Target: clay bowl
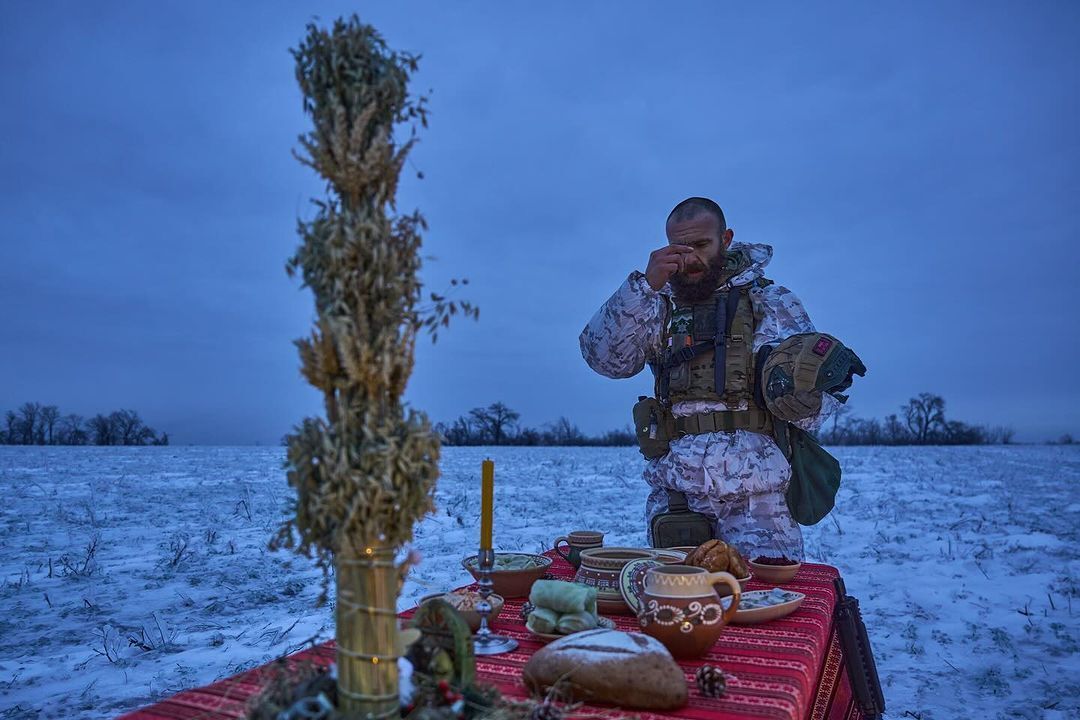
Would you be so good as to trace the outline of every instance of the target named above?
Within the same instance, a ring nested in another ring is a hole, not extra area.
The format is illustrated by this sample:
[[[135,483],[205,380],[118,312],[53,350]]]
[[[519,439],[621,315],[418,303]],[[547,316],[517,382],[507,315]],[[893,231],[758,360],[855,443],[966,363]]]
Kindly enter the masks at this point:
[[[656,553],[649,549],[622,547],[602,547],[586,549],[580,553],[581,565],[574,579],[575,582],[591,586],[597,589],[597,607],[599,612],[605,614],[632,614],[632,610],[626,603],[620,590],[620,575],[624,566],[631,561],[641,559],[656,559]]]
[[[481,618],[479,614],[475,609],[475,605],[479,600],[479,593],[471,590],[460,590],[453,592],[428,596],[423,599],[439,598],[449,603],[466,621],[473,632],[479,630]],[[498,594],[492,593],[489,598],[492,610],[488,617],[489,626],[499,617],[504,605],[504,598]]]
[[[507,598],[527,597],[534,582],[546,574],[552,562],[552,558],[541,555],[522,553],[495,553],[495,565],[490,575],[493,585],[493,592]],[[518,569],[500,569],[500,557],[507,561],[511,558],[524,558],[524,563],[528,566]],[[463,559],[462,566],[479,581],[479,573],[477,569],[477,557],[473,555]]]
[[[760,582],[778,585],[787,583],[796,575],[801,566],[800,562],[794,561],[788,565],[772,565],[751,561],[747,562],[753,576]]]

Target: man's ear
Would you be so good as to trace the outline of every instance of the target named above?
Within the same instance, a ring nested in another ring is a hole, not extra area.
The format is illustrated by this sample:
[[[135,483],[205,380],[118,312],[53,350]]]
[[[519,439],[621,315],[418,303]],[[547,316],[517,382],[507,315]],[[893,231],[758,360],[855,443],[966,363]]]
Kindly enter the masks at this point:
[[[734,237],[734,230],[729,228],[724,231],[722,235],[722,242],[724,250],[728,249]]]

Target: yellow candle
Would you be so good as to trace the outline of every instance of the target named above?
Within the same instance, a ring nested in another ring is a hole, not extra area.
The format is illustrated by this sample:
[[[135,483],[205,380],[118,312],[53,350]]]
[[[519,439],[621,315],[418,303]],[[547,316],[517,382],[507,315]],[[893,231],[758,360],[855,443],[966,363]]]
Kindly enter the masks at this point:
[[[481,509],[481,530],[480,549],[492,549],[493,511],[494,469],[494,464],[492,460],[488,459],[482,462],[482,486]]]

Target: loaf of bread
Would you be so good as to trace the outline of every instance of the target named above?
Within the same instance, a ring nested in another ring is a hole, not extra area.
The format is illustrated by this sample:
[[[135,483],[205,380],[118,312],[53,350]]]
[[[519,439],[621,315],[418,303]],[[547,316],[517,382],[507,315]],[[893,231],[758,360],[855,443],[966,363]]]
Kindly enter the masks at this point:
[[[745,561],[735,547],[721,540],[714,539],[702,544],[687,554],[684,564],[704,568],[712,572],[729,572],[738,579],[746,578],[750,573]]]
[[[523,667],[523,682],[535,693],[545,693],[554,685],[558,694],[567,700],[610,704],[628,708],[667,710],[678,708],[686,704],[688,696],[687,683],[682,671],[663,644],[649,636],[603,629],[576,633],[556,640],[536,652]]]

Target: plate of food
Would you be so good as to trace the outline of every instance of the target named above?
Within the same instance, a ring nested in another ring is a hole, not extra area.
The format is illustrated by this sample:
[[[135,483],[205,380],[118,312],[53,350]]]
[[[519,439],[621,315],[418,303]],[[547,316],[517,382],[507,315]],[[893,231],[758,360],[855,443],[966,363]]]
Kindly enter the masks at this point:
[[[770,590],[761,590],[745,592],[741,594],[739,606],[731,622],[737,624],[758,624],[781,618],[791,614],[800,607],[806,596],[802,593],[774,588]]]
[[[546,633],[538,632],[527,626],[531,634],[536,637],[546,641],[550,641],[589,629],[607,629],[612,630],[616,628],[615,622],[608,618],[601,616],[597,616],[595,628],[582,628],[571,632],[561,633],[557,632],[553,633]]]
[[[480,614],[475,610],[480,598],[479,591],[464,589],[460,589],[445,593],[436,593],[422,597],[418,605],[432,599],[440,599],[447,602],[465,619],[472,631],[476,632],[480,625]],[[492,592],[488,599],[491,606],[491,611],[488,618],[489,624],[493,624],[500,614],[504,605],[504,598]]]

